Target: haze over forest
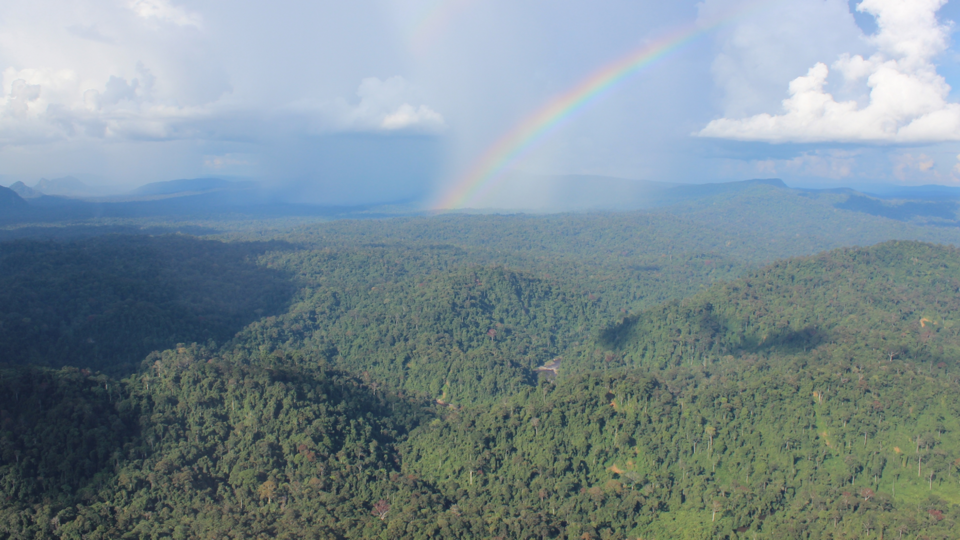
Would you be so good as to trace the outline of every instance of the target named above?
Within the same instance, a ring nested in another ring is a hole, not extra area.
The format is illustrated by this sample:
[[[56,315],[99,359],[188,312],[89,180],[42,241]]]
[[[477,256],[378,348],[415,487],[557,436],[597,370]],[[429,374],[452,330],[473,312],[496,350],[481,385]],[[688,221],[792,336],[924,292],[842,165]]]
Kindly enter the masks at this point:
[[[379,0],[222,4],[200,0],[37,1],[0,3],[0,537],[15,539],[210,538],[455,539],[956,539],[960,524],[960,105],[954,4],[941,0],[720,0],[583,4],[569,1]]]

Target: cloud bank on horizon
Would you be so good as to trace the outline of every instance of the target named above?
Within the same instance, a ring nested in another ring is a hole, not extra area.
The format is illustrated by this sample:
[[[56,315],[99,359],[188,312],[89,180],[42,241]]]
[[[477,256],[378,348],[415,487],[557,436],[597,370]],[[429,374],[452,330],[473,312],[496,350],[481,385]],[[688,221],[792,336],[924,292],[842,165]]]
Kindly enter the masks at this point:
[[[879,31],[866,39],[877,51],[868,57],[843,53],[832,63],[832,68],[841,75],[848,86],[865,85],[870,91],[859,99],[839,101],[824,89],[831,71],[825,63],[817,62],[806,74],[790,81],[789,97],[783,101],[784,113],[777,115],[763,113],[744,118],[721,118],[712,121],[697,134],[701,136],[751,141],[784,142],[802,142],[925,143],[960,140],[960,104],[949,101],[950,87],[937,71],[934,59],[949,49],[949,27],[937,20],[936,14],[947,0],[862,0],[855,9],[875,17]]]
[[[619,83],[552,130],[510,167],[532,175],[580,174],[667,181],[696,182],[779,176],[795,185],[960,182],[960,106],[952,88],[960,86],[960,57],[951,39],[960,6],[934,0],[696,0],[585,3],[575,0],[356,0],[352,2],[279,0],[268,9],[250,0],[35,0],[0,3],[0,184],[72,175],[91,183],[126,188],[154,181],[211,175],[245,176],[297,187],[297,198],[342,204],[369,200],[371,192],[400,199],[429,191],[444,192],[517,123],[576,86],[597,69],[680,28],[742,12],[743,5],[761,5]]]
[[[439,133],[446,127],[443,115],[424,104],[411,105],[412,89],[402,76],[395,76],[382,80],[376,77],[363,77],[356,92],[359,101],[355,104],[343,98],[297,100],[265,111],[262,104],[244,103],[234,98],[227,82],[219,81],[220,90],[200,99],[191,99],[199,81],[179,77],[177,73],[164,73],[159,77],[141,60],[127,62],[127,67],[117,68],[118,55],[111,51],[98,63],[87,54],[78,67],[54,68],[47,66],[16,67],[8,66],[0,74],[0,85],[9,91],[0,94],[0,145],[23,145],[83,138],[158,141],[218,137],[216,133],[233,118],[267,112],[280,117],[292,113],[306,120],[313,132],[398,132]],[[120,6],[113,15],[153,38],[183,36],[182,32],[199,33],[204,25],[202,16],[165,0],[136,0]],[[93,25],[68,25],[68,33],[90,43],[80,45],[89,52],[115,48],[116,42]],[[173,63],[180,63],[187,59],[173,57]],[[242,138],[250,133],[233,133]]]
[[[57,28],[68,16],[47,25],[36,20],[47,8],[41,0],[30,10],[7,5],[1,24],[3,53],[2,89],[8,90],[0,95],[0,142],[11,144],[80,136],[155,139],[189,138],[204,130],[200,124],[264,105],[236,100],[229,80],[207,81],[190,78],[196,73],[177,73],[191,67],[207,69],[219,59],[210,59],[199,66],[191,66],[191,55],[210,53],[211,45],[204,37],[204,17],[197,12],[167,0],[133,0],[118,4],[74,0],[71,7],[93,11],[90,25],[77,22]],[[342,97],[288,103],[302,114],[316,114],[312,124],[322,130],[373,131],[413,130],[435,132],[444,129],[443,116],[426,105],[404,101],[412,96],[410,85],[400,75],[381,80],[370,76],[357,81],[359,102],[354,105]],[[134,57],[156,57],[158,67]],[[170,50],[156,50],[170,45]]]
[[[344,8],[327,1],[315,6],[284,0],[265,12],[256,2],[221,3],[192,0],[38,0],[0,3],[0,179],[1,183],[72,174],[122,188],[157,180],[214,174],[240,174],[272,181],[310,181],[327,194],[345,192],[333,184],[350,182],[357,177],[344,170],[362,161],[353,156],[339,164],[331,153],[317,151],[316,145],[330,146],[331,137],[436,138],[448,128],[444,115],[427,101],[404,74],[405,66],[370,36],[389,38],[389,23],[370,16],[383,10],[380,0],[359,0]],[[410,152],[409,143],[377,143],[370,152]],[[291,155],[284,149],[295,139],[303,155]],[[350,196],[334,202],[351,202],[359,197]]]

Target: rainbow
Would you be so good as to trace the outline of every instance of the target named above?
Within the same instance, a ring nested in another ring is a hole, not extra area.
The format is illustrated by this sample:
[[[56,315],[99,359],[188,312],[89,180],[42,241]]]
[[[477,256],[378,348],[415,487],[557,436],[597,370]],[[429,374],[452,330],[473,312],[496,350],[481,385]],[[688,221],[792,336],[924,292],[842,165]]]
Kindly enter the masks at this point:
[[[739,19],[766,1],[761,0],[750,4],[732,15],[718,19],[711,23],[691,26],[672,33],[603,67],[520,122],[490,146],[457,183],[432,206],[437,210],[459,209],[475,197],[492,189],[498,185],[507,167],[555,128],[627,78],[718,27]]]

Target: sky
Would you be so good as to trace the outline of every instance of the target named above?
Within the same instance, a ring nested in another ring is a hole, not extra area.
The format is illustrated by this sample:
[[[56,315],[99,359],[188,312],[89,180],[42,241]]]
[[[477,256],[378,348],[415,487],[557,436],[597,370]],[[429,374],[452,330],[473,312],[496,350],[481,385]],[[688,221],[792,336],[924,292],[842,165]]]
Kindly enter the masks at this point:
[[[209,176],[253,178],[277,187],[295,201],[331,204],[425,200],[438,207],[469,207],[519,173],[531,175],[602,175],[628,179],[695,183],[778,177],[800,187],[960,184],[960,53],[953,40],[960,6],[940,0],[594,0],[354,0],[350,2],[276,0],[268,4],[243,0],[14,0],[0,3],[0,185],[71,175],[118,192],[156,181]]]

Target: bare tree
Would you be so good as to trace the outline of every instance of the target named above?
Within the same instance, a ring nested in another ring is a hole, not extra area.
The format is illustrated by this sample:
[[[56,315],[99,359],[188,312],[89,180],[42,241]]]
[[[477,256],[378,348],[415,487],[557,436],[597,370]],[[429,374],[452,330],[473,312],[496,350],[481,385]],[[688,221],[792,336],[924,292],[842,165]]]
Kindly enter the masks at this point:
[[[391,509],[391,505],[385,500],[381,499],[373,506],[372,514],[379,518],[381,521],[385,519]]]

